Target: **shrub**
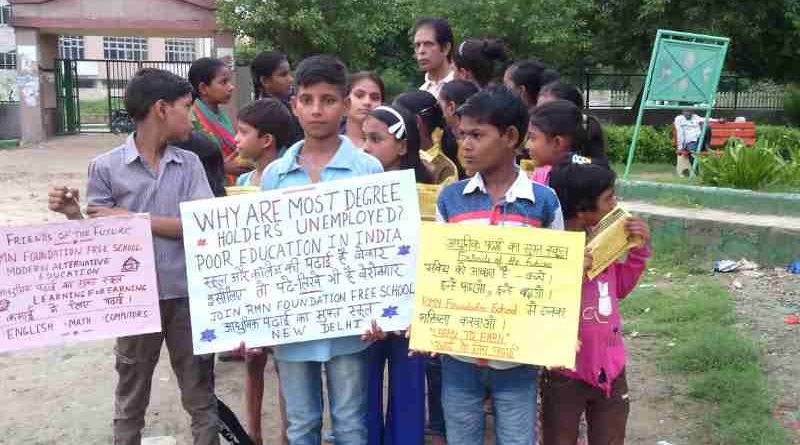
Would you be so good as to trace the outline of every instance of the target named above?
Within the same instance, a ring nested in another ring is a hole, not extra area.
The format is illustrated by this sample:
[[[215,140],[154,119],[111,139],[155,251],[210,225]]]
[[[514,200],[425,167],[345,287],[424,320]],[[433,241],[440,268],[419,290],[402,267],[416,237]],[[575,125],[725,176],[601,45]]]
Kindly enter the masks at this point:
[[[643,163],[675,163],[675,150],[672,142],[671,125],[657,126],[642,126],[634,160]],[[800,128],[795,128],[778,125],[756,125],[756,141],[767,143],[774,148],[784,159],[788,159],[793,150],[800,150]],[[626,161],[633,132],[633,126],[607,125],[603,127],[607,140],[607,151],[611,162],[621,163]]]
[[[671,125],[657,127],[641,125],[634,161],[644,163],[673,163],[675,159],[675,150],[672,144]],[[633,134],[634,126],[614,126],[610,125],[603,128],[607,139],[607,150],[610,162],[618,163],[626,161]]]
[[[385,103],[391,103],[396,96],[412,88],[407,79],[401,72],[392,68],[388,68],[380,72],[380,75],[384,83],[386,96],[384,100]]]
[[[758,141],[756,145],[750,148],[738,140],[733,139],[728,142],[723,152],[719,155],[710,154],[700,159],[701,174],[700,179],[702,183],[714,186],[754,190],[759,190],[780,182],[783,176],[782,169],[785,163],[772,147],[771,143],[764,141]]]
[[[784,159],[788,159],[793,151],[800,150],[800,128],[795,128],[777,125],[756,125],[756,137],[757,141],[764,141],[769,143],[776,148],[778,152]]]
[[[788,149],[782,150],[781,151],[786,153],[782,156],[785,161],[780,176],[779,183],[786,186],[795,187],[800,187],[800,146],[793,146]]]
[[[796,126],[800,126],[800,84],[791,84],[786,89],[784,96],[784,110],[787,121],[791,124]]]

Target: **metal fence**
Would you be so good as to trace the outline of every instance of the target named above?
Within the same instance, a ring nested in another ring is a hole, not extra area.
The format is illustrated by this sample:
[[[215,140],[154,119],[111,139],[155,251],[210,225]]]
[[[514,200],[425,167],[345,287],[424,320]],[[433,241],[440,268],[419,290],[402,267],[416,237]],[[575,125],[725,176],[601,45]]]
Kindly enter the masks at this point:
[[[58,134],[64,134],[82,132],[114,132],[114,122],[120,120],[124,113],[124,94],[129,80],[142,68],[157,68],[169,71],[186,79],[191,62],[143,61],[96,59],[57,59],[55,72],[56,88]]]
[[[631,108],[642,88],[646,75],[641,73],[611,73],[585,72],[578,82],[584,94],[585,103],[587,108]],[[721,77],[716,100],[715,108],[732,110],[741,109],[783,109],[783,90],[766,91],[750,89],[751,79],[739,76],[728,75]]]

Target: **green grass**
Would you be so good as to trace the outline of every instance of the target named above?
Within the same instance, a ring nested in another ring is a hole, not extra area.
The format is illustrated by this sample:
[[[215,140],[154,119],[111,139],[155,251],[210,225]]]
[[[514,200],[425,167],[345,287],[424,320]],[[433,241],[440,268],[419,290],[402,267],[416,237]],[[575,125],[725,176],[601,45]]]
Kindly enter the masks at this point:
[[[702,185],[698,179],[679,176],[676,173],[674,164],[662,163],[651,164],[649,163],[633,163],[631,167],[629,179],[635,181],[645,181],[674,184],[689,185]],[[691,207],[699,205],[691,199],[686,197],[670,197],[660,201],[656,200],[654,204],[671,205],[682,207]],[[778,183],[766,187],[758,191],[769,193],[798,193],[798,189],[796,185]],[[617,174],[619,178],[623,177],[625,169],[625,163],[612,163],[612,168]]]
[[[82,115],[106,115],[109,113],[108,106],[108,99],[100,99],[98,100],[81,100],[79,104],[80,106],[80,111]],[[121,99],[116,98],[111,100],[115,108],[123,108],[123,103]]]
[[[697,180],[676,175],[675,164],[659,163],[655,164],[641,163],[633,163],[631,167],[629,179],[637,181],[646,181],[690,185],[699,185]],[[622,178],[625,170],[625,163],[614,163],[611,168],[617,173],[618,177]]]
[[[772,398],[760,362],[761,352],[757,344],[746,334],[741,333],[735,328],[736,318],[733,299],[724,287],[711,277],[692,275],[688,268],[676,268],[671,265],[682,262],[680,252],[668,255],[651,263],[658,275],[671,270],[673,279],[669,284],[660,283],[656,288],[639,289],[622,303],[621,309],[628,331],[638,331],[674,342],[674,347],[664,346],[657,359],[661,372],[687,374],[689,383],[688,393],[690,397],[709,403],[713,406],[704,420],[714,444],[727,445],[790,445],[787,433],[771,415]]]

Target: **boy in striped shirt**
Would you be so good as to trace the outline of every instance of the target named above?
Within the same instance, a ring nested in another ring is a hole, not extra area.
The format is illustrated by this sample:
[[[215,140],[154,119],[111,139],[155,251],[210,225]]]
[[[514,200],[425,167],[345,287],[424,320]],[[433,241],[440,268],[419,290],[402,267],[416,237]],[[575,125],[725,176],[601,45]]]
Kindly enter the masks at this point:
[[[440,222],[455,223],[550,228],[563,231],[564,224],[559,201],[552,189],[534,182],[515,163],[517,149],[522,142],[528,122],[527,110],[522,100],[502,86],[475,94],[458,110],[463,141],[462,150],[465,169],[476,172],[473,177],[450,185],[441,192],[437,204],[437,217]],[[457,356],[442,356],[443,404],[447,428],[448,442],[461,445],[483,445],[485,422],[483,403],[487,391],[491,396],[495,414],[495,431],[498,445],[532,445],[537,442],[535,436],[537,387],[539,368],[530,365]]]

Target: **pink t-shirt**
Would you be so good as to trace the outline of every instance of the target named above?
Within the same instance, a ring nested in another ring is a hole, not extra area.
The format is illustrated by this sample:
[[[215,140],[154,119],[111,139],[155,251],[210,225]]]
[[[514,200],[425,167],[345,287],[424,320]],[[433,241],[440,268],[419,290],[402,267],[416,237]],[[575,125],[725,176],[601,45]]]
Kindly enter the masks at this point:
[[[593,280],[584,279],[582,290],[581,313],[579,328],[580,350],[576,355],[576,370],[561,369],[557,371],[568,377],[581,380],[604,391],[607,395],[611,394],[612,384],[624,368],[626,361],[626,353],[623,341],[618,302],[634,290],[645,267],[652,250],[648,246],[631,248],[624,263],[615,262]]]
[[[549,180],[552,167],[551,165],[548,165],[540,167],[536,167],[530,175],[530,178],[535,182],[545,185],[549,186]]]

